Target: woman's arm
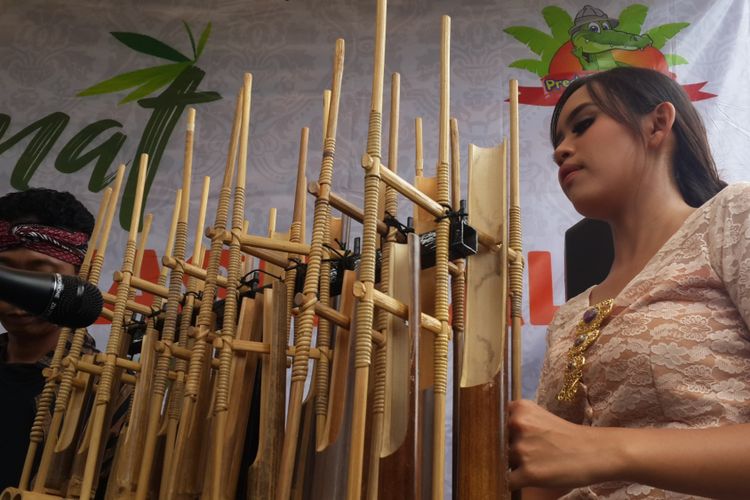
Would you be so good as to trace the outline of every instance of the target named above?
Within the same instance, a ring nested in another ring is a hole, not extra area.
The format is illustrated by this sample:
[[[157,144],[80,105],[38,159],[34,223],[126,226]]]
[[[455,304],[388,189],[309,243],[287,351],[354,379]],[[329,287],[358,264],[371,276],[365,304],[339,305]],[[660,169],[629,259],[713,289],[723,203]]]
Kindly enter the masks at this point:
[[[510,402],[509,426],[511,435],[510,458],[514,468],[510,475],[511,488],[515,489],[530,486],[546,488],[574,488],[603,482],[620,480],[644,484],[659,488],[691,494],[719,498],[750,498],[750,481],[746,480],[750,459],[750,423],[706,429],[641,429],[592,427],[573,424],[557,417],[530,401]]]

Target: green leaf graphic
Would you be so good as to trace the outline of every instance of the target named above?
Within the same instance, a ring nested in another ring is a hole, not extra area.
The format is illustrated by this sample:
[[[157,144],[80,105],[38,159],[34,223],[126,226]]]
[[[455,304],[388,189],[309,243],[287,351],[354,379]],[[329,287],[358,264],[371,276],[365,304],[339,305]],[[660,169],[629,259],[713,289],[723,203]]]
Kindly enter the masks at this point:
[[[542,56],[547,53],[553,53],[561,46],[551,36],[541,31],[534,28],[523,26],[515,26],[504,29],[504,31],[512,36],[522,43],[528,46],[535,54]]]
[[[548,63],[546,66],[541,60],[525,59],[521,59],[513,62],[509,65],[509,67],[527,70],[536,74],[540,77],[544,77],[546,73],[548,68]]]
[[[201,55],[204,49],[208,39],[211,33],[212,25],[210,21],[206,26],[201,34],[198,44],[197,54],[196,57],[196,61]]]
[[[676,54],[663,54],[664,57],[667,63],[670,67],[683,64],[687,64],[689,62],[684,58]]]
[[[134,101],[147,96],[152,93],[166,86],[179,76],[179,75],[189,64],[181,64],[167,70],[153,78],[128,95],[117,104],[123,104]]]
[[[187,23],[188,22],[183,21],[183,24],[188,34],[190,40],[193,53],[193,61],[197,60],[197,55],[195,41],[192,31],[190,27]]]
[[[646,18],[648,11],[648,7],[640,4],[632,4],[621,11],[619,18],[619,24],[616,29],[618,30],[637,35],[641,34],[642,26]]]
[[[121,74],[90,87],[78,93],[77,96],[85,96],[96,95],[115,92],[146,84],[152,79],[164,74],[177,74],[191,63],[177,63],[152,67]],[[179,68],[178,72],[175,68]]]
[[[672,23],[661,25],[650,30],[646,34],[650,36],[653,42],[653,48],[660,49],[665,45],[668,40],[672,38],[690,24],[683,22],[681,23]]]
[[[111,34],[122,43],[132,49],[142,53],[177,62],[187,62],[191,60],[175,49],[151,36],[128,32],[112,32]]]
[[[566,43],[569,39],[569,35],[568,30],[573,26],[573,20],[567,12],[559,7],[553,6],[548,6],[543,9],[542,12],[544,18],[551,31],[553,38],[561,44]]]

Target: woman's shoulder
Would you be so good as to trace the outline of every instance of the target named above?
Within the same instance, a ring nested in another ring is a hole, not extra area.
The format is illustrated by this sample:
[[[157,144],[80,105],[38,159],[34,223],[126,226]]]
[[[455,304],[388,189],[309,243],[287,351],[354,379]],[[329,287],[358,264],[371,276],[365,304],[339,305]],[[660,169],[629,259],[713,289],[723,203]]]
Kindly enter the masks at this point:
[[[750,207],[750,182],[736,182],[738,183],[729,184],[706,203],[705,206],[709,208],[718,209],[721,207],[735,207],[737,208]]]

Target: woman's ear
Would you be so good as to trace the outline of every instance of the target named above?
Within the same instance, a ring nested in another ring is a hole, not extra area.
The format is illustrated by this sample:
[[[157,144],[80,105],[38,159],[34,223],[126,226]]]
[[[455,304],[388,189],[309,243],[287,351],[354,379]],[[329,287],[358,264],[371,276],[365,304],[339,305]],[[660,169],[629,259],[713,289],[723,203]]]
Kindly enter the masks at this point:
[[[676,115],[675,106],[670,102],[663,102],[658,105],[649,113],[645,116],[644,131],[647,144],[651,147],[658,147],[665,143],[666,139],[670,136]]]

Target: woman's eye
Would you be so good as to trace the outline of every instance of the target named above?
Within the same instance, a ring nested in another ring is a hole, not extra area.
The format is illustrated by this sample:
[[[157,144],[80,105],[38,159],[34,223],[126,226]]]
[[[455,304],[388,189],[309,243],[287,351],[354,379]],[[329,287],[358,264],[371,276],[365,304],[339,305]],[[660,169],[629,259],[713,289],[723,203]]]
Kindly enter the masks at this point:
[[[579,135],[586,131],[594,121],[593,117],[587,118],[576,122],[572,129],[572,132]]]

